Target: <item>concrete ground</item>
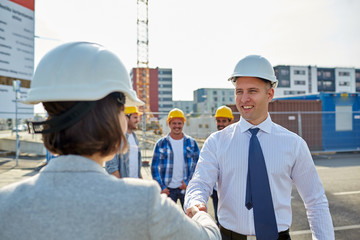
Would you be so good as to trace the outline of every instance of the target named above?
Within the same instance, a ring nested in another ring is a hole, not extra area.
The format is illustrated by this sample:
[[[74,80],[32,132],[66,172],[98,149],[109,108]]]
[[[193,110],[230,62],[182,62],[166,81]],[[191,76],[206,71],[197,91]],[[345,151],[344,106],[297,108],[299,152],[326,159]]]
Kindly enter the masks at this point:
[[[330,209],[335,229],[336,240],[357,239],[360,235],[360,222],[359,218],[360,210],[360,153],[325,154],[313,156],[315,164],[325,189],[329,202]],[[18,165],[16,165],[15,156],[12,154],[0,152],[0,188],[4,186],[27,178],[37,174],[45,162],[46,157],[26,154],[21,154],[18,161]],[[293,222],[290,231],[293,240],[304,240],[311,239],[311,233],[307,219],[304,205],[295,188],[292,195]],[[142,166],[142,175],[145,180],[152,180],[151,176],[150,165]],[[208,211],[213,217],[212,201],[210,197],[208,204]]]
[[[18,163],[16,164],[15,154],[12,153],[0,152],[0,188],[6,185],[25,179],[34,175],[38,173],[39,169],[45,164],[45,157],[41,156],[25,154],[21,154],[18,159]]]

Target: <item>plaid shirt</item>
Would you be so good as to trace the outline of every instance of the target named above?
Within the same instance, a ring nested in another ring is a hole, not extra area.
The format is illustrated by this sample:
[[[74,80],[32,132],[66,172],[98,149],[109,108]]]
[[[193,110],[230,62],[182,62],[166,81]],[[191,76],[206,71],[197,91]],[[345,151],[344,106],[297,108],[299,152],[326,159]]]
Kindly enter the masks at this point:
[[[174,154],[170,142],[170,136],[168,135],[162,138],[157,141],[155,148],[151,166],[152,178],[158,182],[162,190],[166,188],[172,179],[174,162]],[[197,144],[195,140],[191,137],[184,134],[184,144],[183,148],[184,152],[185,167],[184,176],[184,181],[187,186],[195,170],[196,165],[199,158],[199,149]]]

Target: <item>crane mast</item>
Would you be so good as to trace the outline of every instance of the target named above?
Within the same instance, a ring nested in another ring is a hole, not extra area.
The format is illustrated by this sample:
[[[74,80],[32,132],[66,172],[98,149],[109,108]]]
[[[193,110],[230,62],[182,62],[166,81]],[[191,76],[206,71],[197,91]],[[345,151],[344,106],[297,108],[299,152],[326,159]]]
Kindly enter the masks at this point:
[[[146,119],[145,114],[151,112],[150,107],[150,82],[149,59],[149,53],[148,48],[149,50],[148,29],[148,0],[137,0],[137,65],[136,74],[134,74],[136,78],[135,83],[136,81],[136,90],[138,97],[146,104],[142,108],[144,115],[143,120]]]

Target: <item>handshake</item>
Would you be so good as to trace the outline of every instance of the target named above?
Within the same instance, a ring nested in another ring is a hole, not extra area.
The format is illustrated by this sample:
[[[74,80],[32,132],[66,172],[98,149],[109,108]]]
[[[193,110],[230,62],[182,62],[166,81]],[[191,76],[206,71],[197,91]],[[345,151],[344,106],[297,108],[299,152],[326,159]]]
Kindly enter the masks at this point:
[[[203,203],[199,203],[201,204],[198,204],[186,209],[186,214],[191,218],[197,213],[200,211],[208,212],[207,211],[207,209],[205,204]]]

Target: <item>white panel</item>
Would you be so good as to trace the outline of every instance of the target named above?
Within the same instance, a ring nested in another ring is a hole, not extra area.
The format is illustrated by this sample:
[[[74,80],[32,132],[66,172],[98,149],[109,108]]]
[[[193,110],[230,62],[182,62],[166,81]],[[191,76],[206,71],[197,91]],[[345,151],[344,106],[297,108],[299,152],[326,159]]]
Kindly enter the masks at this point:
[[[336,131],[351,131],[353,130],[352,121],[352,106],[336,106],[335,110],[336,112]]]

